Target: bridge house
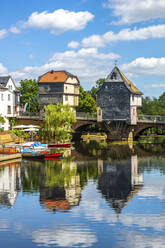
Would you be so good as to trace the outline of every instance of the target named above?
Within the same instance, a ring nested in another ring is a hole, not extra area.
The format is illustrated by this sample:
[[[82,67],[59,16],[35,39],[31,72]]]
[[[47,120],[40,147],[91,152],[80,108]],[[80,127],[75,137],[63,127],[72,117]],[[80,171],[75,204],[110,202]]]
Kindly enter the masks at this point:
[[[20,110],[20,94],[11,76],[1,76],[0,79],[0,115],[4,117],[5,121],[5,123],[0,126],[1,127],[5,129],[3,130],[8,130],[9,128],[9,119],[13,117],[17,117],[15,116],[18,115]]]
[[[141,106],[142,102],[142,92],[139,91],[132,82],[127,79],[125,75],[121,72],[117,66],[115,66],[111,73],[108,75],[100,89],[98,90],[97,95],[97,105],[101,108],[102,112],[102,120],[105,121],[124,121],[128,123],[129,124],[136,125],[137,123],[137,108]]]
[[[66,71],[53,71],[53,70],[46,73],[39,77],[38,81],[39,91],[39,104],[41,108],[41,110],[43,110],[44,106],[50,104],[50,103],[54,104],[61,103],[64,105],[69,104],[74,110],[78,105],[79,95],[79,91],[80,83],[78,77]]]

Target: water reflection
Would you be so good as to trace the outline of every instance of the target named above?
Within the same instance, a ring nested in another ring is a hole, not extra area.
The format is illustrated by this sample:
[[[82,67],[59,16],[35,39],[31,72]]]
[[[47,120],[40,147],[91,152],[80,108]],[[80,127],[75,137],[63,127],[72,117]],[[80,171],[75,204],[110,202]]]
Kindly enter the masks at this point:
[[[21,185],[21,175],[20,162],[14,161],[4,165],[1,165],[0,170],[0,205],[3,206],[12,207],[14,204],[16,200],[19,189],[20,191]]]
[[[165,157],[149,156],[148,151],[143,151],[140,156],[141,148],[136,148],[127,151],[123,148],[116,150],[113,148],[105,150],[97,151],[97,155],[92,149],[85,153],[85,147],[81,150],[74,150],[70,156],[59,161],[41,161],[23,160],[21,164],[9,164],[0,167],[0,204],[4,207],[0,209],[0,239],[3,247],[11,247],[10,239],[14,247],[22,248],[22,246],[31,247],[100,247],[116,247],[120,248],[125,247],[138,247],[142,248],[153,247],[163,247],[165,239]],[[91,150],[94,155],[92,156],[88,154]],[[14,206],[12,209],[8,206]]]
[[[142,173],[138,173],[138,162],[137,155],[133,155],[129,160],[117,161],[99,161],[99,171],[101,171],[98,181],[98,188],[102,193],[110,205],[115,211],[118,215],[129,200],[130,201],[135,194],[135,193],[139,191],[143,184],[143,178]]]
[[[119,214],[124,206],[127,204],[143,185],[143,179],[142,172],[139,172],[138,167],[138,160],[137,155],[132,155],[128,160],[111,160],[111,158],[104,160],[100,159],[88,161],[70,160],[66,159],[59,161],[38,161],[26,160],[22,162],[22,167],[18,163],[11,167],[11,164],[1,168],[0,173],[0,205],[12,206],[15,202],[17,195],[22,183],[22,190],[28,194],[39,192],[40,194],[40,204],[45,208],[51,211],[67,211],[72,207],[80,205],[81,196],[81,192],[90,179],[97,183],[97,187],[112,208]]]
[[[53,211],[67,210],[71,207],[79,205],[81,195],[80,178],[79,174],[77,174],[77,163],[72,161],[68,162],[62,162],[61,166],[58,163],[58,167],[52,167],[52,165],[48,160],[47,162],[44,174],[42,178],[40,190],[40,201],[42,205],[49,209]]]

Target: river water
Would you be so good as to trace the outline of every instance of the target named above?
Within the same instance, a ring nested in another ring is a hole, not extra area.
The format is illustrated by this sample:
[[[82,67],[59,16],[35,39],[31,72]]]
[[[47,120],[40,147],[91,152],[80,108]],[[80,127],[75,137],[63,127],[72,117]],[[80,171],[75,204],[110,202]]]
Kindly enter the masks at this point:
[[[26,160],[13,162],[9,164],[0,165],[0,247],[10,248],[63,247],[71,247],[126,248],[136,247],[141,248],[158,248],[165,247],[165,157],[163,154],[164,148],[152,146],[140,147],[136,147],[114,146],[106,148],[95,145],[83,145],[76,146],[76,149],[65,151],[65,157],[59,161]]]

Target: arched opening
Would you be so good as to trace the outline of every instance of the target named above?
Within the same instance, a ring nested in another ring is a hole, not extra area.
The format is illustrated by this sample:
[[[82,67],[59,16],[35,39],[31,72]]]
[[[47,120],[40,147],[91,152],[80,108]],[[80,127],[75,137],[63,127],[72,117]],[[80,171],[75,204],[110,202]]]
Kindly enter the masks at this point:
[[[164,137],[165,140],[165,127],[161,126],[154,126],[150,125],[152,126],[144,127],[138,131],[135,135],[134,140],[145,141],[149,141],[151,142],[156,140],[154,139],[162,139]]]

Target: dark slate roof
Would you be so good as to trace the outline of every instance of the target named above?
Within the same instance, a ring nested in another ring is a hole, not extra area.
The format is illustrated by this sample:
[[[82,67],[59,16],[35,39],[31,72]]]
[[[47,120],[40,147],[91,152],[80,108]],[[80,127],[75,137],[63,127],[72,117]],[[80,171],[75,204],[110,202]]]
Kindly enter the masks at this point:
[[[10,77],[11,76],[0,76],[0,83],[2,86],[6,86],[7,83]]]
[[[135,86],[131,81],[126,78],[126,77],[120,70],[116,65],[110,74],[109,74],[105,80],[105,82],[123,82],[131,93],[138,95],[142,95],[143,93],[135,87]]]

